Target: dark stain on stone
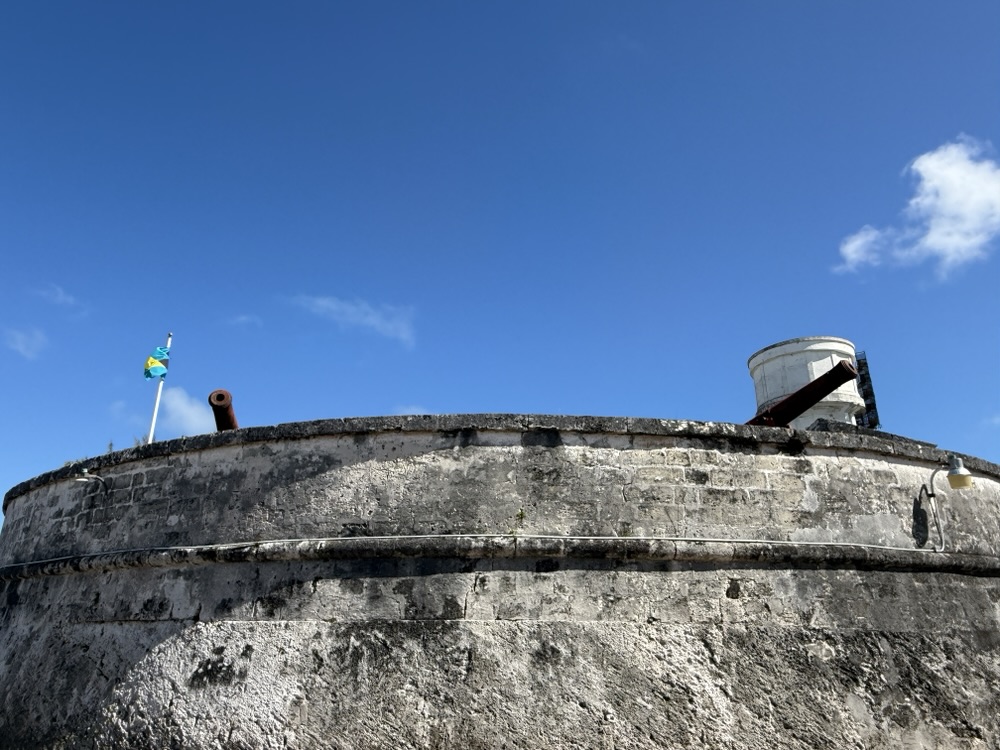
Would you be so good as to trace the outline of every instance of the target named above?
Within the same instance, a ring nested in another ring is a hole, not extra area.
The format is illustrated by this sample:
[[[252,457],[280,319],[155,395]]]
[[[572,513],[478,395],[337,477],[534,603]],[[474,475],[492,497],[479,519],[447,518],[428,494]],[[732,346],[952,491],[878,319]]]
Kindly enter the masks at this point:
[[[246,669],[237,669],[232,663],[227,661],[220,655],[201,660],[189,679],[188,683],[191,688],[201,688],[211,685],[230,685],[235,682],[245,680],[247,673]]]
[[[397,582],[392,588],[392,592],[403,597],[403,617],[409,620],[416,620],[421,618],[422,612],[422,607],[418,606],[418,602],[413,590],[414,586],[413,580],[404,579]]]
[[[356,578],[343,578],[339,580],[339,584],[342,589],[352,594],[360,595],[360,594],[364,593],[365,583],[362,579]]]
[[[311,651],[313,663],[313,673],[318,674],[322,671],[326,664],[326,660],[318,650],[314,648]]]
[[[168,611],[170,606],[169,602],[164,598],[157,598],[154,597],[144,600],[141,610],[144,615],[152,617],[159,617]]]
[[[785,455],[797,456],[802,454],[806,447],[804,442],[796,436],[792,436],[787,442],[778,444],[778,450]]]
[[[725,593],[727,598],[734,599],[738,599],[740,596],[740,585],[738,579],[730,579],[728,587]]]
[[[689,481],[695,484],[703,485],[707,484],[709,480],[709,476],[708,472],[698,469],[689,469],[685,471],[685,478]]]
[[[559,467],[551,466],[528,466],[525,470],[526,477],[534,484],[546,484],[555,485],[563,483],[563,478]]]
[[[792,462],[791,470],[800,474],[814,474],[813,464],[807,459],[797,459]]]
[[[18,604],[20,600],[17,589],[18,589],[19,582],[15,580],[8,585],[6,595],[6,602],[7,606],[14,606]]]
[[[560,567],[559,561],[555,559],[547,558],[536,560],[535,567],[536,573],[546,573],[558,571]]]
[[[1000,649],[1000,631],[990,630],[985,630],[977,628],[971,634],[976,647],[981,651],[995,651]]]
[[[246,644],[243,649],[240,655],[243,659],[251,660],[254,649],[252,645]]]
[[[265,615],[273,618],[280,609],[287,605],[287,600],[281,597],[272,595],[259,598],[258,603],[263,610]]]
[[[464,619],[465,614],[463,605],[453,596],[444,597],[441,614],[441,619],[450,620],[455,620]]]
[[[408,579],[403,579],[398,581],[394,584],[392,589],[393,593],[399,594],[405,597],[409,598],[413,596],[414,582]]]
[[[358,523],[358,522],[342,523],[342,530],[339,536],[342,537],[366,537],[371,536],[371,531],[367,522]]]
[[[532,653],[532,657],[533,661],[539,664],[557,664],[562,660],[563,653],[559,647],[550,642],[543,642]]]
[[[702,446],[706,449],[729,453],[734,452],[756,454],[760,453],[761,449],[761,443],[757,437],[734,434],[719,438],[706,437],[701,440]]]
[[[473,428],[463,428],[459,430],[452,430],[444,431],[443,435],[454,440],[457,447],[463,448],[472,445],[478,445],[478,431]]]
[[[550,448],[562,446],[563,444],[559,430],[554,428],[536,428],[524,431],[521,437],[521,445],[524,447],[546,447]]]

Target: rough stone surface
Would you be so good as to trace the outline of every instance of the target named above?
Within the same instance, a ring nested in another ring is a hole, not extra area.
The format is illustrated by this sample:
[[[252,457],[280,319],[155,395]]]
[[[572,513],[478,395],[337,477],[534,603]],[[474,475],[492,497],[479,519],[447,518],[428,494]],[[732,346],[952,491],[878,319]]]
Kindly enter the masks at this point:
[[[821,432],[654,420],[477,415],[327,421],[242,430],[108,454],[22,483],[7,493],[0,542],[0,748],[815,748],[1000,748],[1000,467],[966,456],[978,484],[969,493],[950,491],[938,475],[938,502],[945,520],[945,553],[933,551],[938,532],[920,488],[946,456],[932,446],[860,429]],[[69,481],[84,465],[105,483]]]

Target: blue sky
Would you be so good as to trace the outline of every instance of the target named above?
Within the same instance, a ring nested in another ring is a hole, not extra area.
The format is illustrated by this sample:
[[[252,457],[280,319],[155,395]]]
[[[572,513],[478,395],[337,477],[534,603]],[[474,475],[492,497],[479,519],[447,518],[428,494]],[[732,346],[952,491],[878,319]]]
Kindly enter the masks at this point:
[[[396,413],[527,412],[746,421],[756,407],[746,360],[757,348],[806,334],[845,336],[868,354],[884,429],[1000,462],[1000,304],[996,295],[1000,225],[1000,4],[993,2],[560,2],[9,3],[0,8],[0,486],[4,488],[68,461],[131,445],[147,431],[156,387],[140,376],[145,357],[172,331],[175,337],[158,438],[211,430],[208,392],[227,387],[242,425]]]

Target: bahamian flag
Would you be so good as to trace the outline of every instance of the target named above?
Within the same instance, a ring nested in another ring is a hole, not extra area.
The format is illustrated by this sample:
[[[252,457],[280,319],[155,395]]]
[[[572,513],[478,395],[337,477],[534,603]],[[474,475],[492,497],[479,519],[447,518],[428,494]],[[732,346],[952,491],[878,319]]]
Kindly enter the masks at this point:
[[[169,347],[161,346],[155,348],[151,355],[146,360],[144,371],[145,380],[151,380],[159,377],[163,377],[167,374],[167,370],[169,363]]]

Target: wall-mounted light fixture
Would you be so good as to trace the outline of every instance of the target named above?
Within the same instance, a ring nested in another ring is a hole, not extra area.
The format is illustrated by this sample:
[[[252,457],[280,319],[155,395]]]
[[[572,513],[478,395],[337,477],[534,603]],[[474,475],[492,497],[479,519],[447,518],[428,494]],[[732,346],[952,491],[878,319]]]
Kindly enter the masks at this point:
[[[934,547],[936,552],[944,552],[945,542],[942,526],[936,503],[936,495],[934,491],[934,481],[937,474],[947,468],[947,477],[950,488],[958,490],[973,487],[973,476],[969,470],[964,467],[962,459],[954,455],[949,455],[947,467],[938,467],[932,472],[929,482],[921,487],[919,499],[926,496],[929,501],[939,537],[939,545]]]
[[[103,489],[103,494],[106,496],[109,490],[107,483],[103,478],[97,475],[90,474],[88,468],[82,468],[79,473],[74,479],[74,481],[81,482],[91,482],[96,481],[100,483]]]

